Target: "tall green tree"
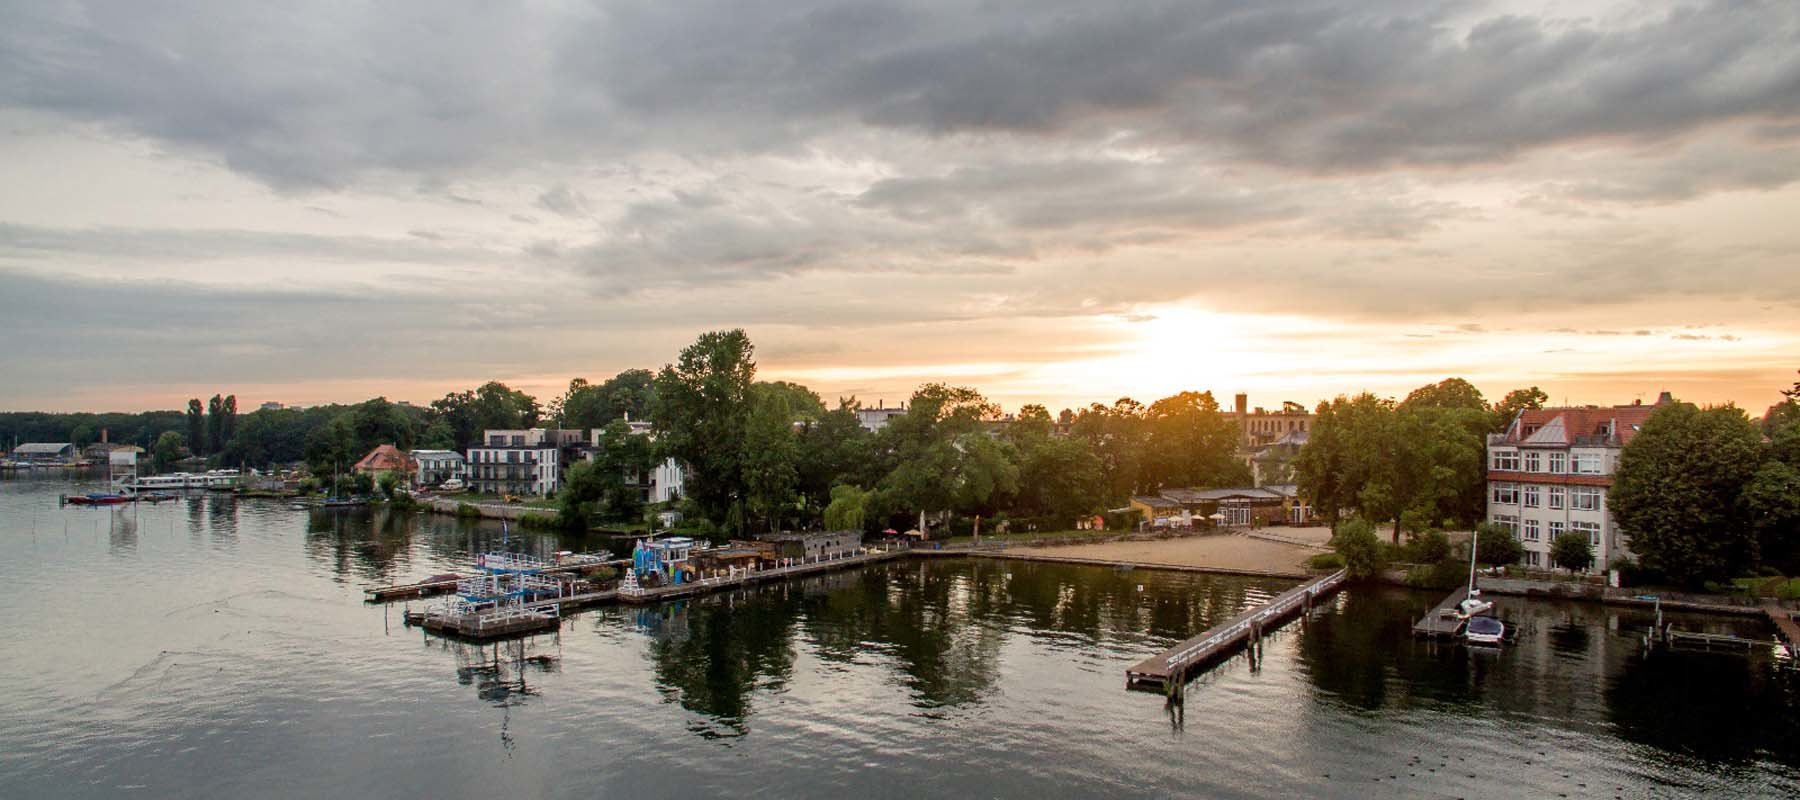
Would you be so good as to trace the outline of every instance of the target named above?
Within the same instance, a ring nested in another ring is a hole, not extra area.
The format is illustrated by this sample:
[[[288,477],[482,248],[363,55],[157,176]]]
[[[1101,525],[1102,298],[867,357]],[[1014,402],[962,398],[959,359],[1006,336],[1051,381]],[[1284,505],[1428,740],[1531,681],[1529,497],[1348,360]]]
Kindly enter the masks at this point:
[[[929,383],[914,393],[908,413],[894,420],[882,431],[883,446],[891,451],[896,465],[880,483],[888,503],[910,512],[958,512],[968,514],[992,513],[995,500],[1016,492],[1019,472],[1009,445],[988,434],[988,422],[998,417],[999,409],[974,389]]]
[[[818,406],[816,395],[810,403],[801,402],[790,389],[792,385],[756,384],[752,388],[740,459],[746,511],[752,519],[770,531],[779,530],[784,519],[797,509],[799,477],[797,467],[800,451],[795,425],[797,414],[813,413],[812,406]]]
[[[1163,487],[1214,487],[1247,485],[1251,477],[1247,464],[1237,456],[1240,428],[1225,416],[1210,392],[1182,392],[1152,403],[1146,412],[1151,482]]]
[[[1443,409],[1459,408],[1480,411],[1487,411],[1488,407],[1481,392],[1465,379],[1452,377],[1414,390],[1399,404],[1402,409],[1436,408]]]
[[[187,435],[185,441],[190,451],[197,455],[202,453],[206,450],[207,430],[204,407],[201,400],[197,398],[189,399],[186,413]]]
[[[656,377],[652,417],[658,429],[659,444],[666,453],[686,465],[688,495],[708,518],[719,524],[742,519],[746,491],[743,466],[744,442],[750,415],[750,389],[755,377],[754,349],[744,330],[706,332],[682,351],[676,363],[664,367]]]
[[[236,436],[239,422],[237,400],[234,393],[225,397],[221,405],[221,412],[222,416],[221,427],[222,434],[217,449],[221,449]]]
[[[516,390],[499,381],[490,381],[475,389],[448,393],[445,397],[431,403],[432,416],[446,424],[452,435],[453,449],[464,450],[479,443],[485,429],[518,430],[537,426],[541,412],[535,398],[520,390]]]
[[[1727,578],[1755,563],[1757,540],[1739,498],[1761,461],[1759,434],[1742,410],[1729,406],[1702,410],[1684,402],[1658,408],[1623,450],[1608,500],[1613,516],[1644,565],[1680,582],[1695,584],[1705,580]]]
[[[857,403],[853,397],[840,400],[837,408],[827,412],[814,421],[803,421],[798,432],[799,455],[797,464],[798,488],[809,514],[822,513],[836,496],[835,487],[841,484],[872,486],[884,474],[888,465],[878,458],[874,445],[874,435],[862,427],[856,416]]]
[[[1133,495],[1155,488],[1148,462],[1149,435],[1144,406],[1127,396],[1116,401],[1110,406],[1096,403],[1080,411],[1070,424],[1070,435],[1085,440],[1100,462],[1104,496],[1110,501],[1121,502]]]
[[[622,372],[599,384],[591,384],[583,378],[572,379],[566,393],[552,404],[552,415],[558,427],[578,429],[601,429],[611,422],[628,417],[633,420],[643,420],[648,418],[653,400],[655,373],[644,369],[630,369]]]
[[[1581,532],[1571,531],[1559,535],[1551,545],[1550,560],[1554,565],[1575,572],[1585,571],[1594,565],[1594,554],[1587,534]]]
[[[1504,432],[1521,411],[1542,409],[1548,401],[1548,395],[1536,385],[1528,388],[1516,389],[1505,395],[1503,399],[1495,404],[1492,413],[1494,420],[1492,428],[1494,432]]]
[[[207,430],[205,454],[210,454],[223,447],[226,440],[223,406],[223,399],[221,395],[216,394],[208,401],[207,412]]]

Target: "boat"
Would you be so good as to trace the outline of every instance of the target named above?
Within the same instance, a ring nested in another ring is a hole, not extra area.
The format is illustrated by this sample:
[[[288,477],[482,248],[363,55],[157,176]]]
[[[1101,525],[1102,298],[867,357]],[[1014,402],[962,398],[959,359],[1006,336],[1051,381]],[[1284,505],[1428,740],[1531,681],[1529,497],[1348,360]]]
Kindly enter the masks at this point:
[[[1493,602],[1482,600],[1480,590],[1476,588],[1475,584],[1478,542],[1478,533],[1471,536],[1470,545],[1470,561],[1469,576],[1466,594],[1463,600],[1458,603],[1458,610],[1463,617],[1471,617],[1488,612],[1493,608]]]
[[[1467,622],[1464,634],[1466,641],[1471,644],[1486,645],[1500,645],[1505,635],[1505,625],[1501,620],[1490,616],[1472,616]]]
[[[104,493],[92,493],[84,495],[64,496],[63,502],[70,505],[91,505],[95,506],[106,505],[117,505],[132,502],[135,498],[127,495]]]

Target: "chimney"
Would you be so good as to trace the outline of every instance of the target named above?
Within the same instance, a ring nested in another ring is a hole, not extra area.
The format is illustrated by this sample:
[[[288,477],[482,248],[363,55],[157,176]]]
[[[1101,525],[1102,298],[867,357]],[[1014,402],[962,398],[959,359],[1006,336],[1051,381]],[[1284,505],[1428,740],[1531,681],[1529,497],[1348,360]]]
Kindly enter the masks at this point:
[[[103,428],[100,435],[100,443],[104,445],[104,444],[108,444],[108,429]]]
[[[1245,416],[1248,410],[1247,393],[1239,393],[1235,395],[1235,407],[1237,415],[1241,417]]]

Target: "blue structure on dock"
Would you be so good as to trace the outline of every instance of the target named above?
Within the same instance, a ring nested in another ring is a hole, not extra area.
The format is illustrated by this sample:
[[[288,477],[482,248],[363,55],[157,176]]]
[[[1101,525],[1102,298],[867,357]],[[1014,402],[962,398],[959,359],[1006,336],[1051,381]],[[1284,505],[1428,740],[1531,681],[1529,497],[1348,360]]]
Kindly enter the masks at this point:
[[[693,539],[685,537],[672,537],[659,540],[642,540],[635,546],[632,555],[632,567],[637,579],[641,581],[655,573],[664,585],[678,585],[691,579],[688,563],[696,544]]]

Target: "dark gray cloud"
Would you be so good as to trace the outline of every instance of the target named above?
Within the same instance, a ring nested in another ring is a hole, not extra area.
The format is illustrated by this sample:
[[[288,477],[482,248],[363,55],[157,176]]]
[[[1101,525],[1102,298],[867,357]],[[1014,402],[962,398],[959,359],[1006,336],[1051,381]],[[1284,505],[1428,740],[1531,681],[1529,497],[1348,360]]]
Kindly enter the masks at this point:
[[[57,228],[0,222],[0,258],[72,258],[132,261],[207,261],[225,259],[298,256],[313,261],[361,263],[378,262],[426,264],[490,263],[510,255],[502,251],[445,243],[446,237],[434,231],[410,230],[408,239],[365,236],[335,236],[255,230],[97,227],[89,228]]]
[[[0,33],[0,102],[89,120],[205,154],[277,185],[336,185],[372,170],[449,172],[530,157],[582,158],[652,150],[687,153],[794,149],[849,126],[925,134],[997,134],[1066,141],[1127,141],[1206,148],[1213,155],[1311,171],[1363,171],[1395,165],[1475,164],[1504,160],[1534,148],[1597,137],[1655,140],[1738,119],[1784,131],[1800,113],[1800,5],[1784,0],[1646,6],[1629,21],[1580,22],[1515,16],[1494,5],[1307,1],[1278,4],[998,0],[981,4],[922,2],[879,7],[820,1],[619,2],[595,7],[514,8],[467,2],[276,6],[223,2],[14,4]]]

